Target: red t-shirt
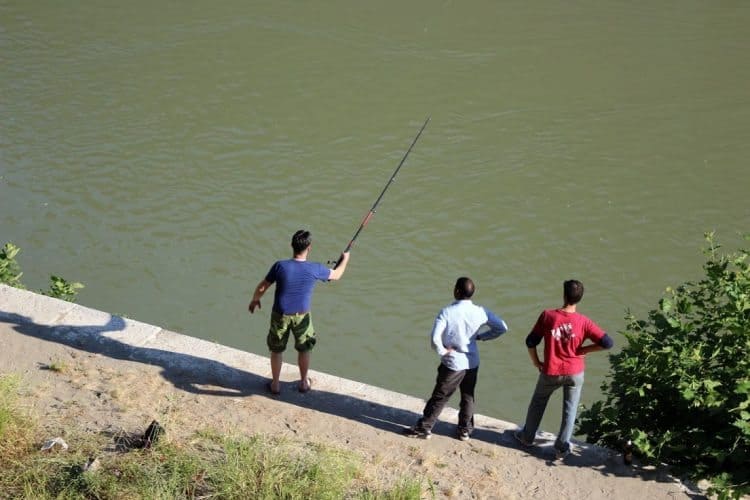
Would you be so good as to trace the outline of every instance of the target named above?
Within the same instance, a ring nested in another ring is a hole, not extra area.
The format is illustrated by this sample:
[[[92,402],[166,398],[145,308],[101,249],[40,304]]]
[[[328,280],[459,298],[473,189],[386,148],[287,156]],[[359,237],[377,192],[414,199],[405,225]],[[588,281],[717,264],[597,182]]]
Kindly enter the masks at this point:
[[[578,355],[577,351],[587,338],[597,345],[605,333],[599,326],[587,317],[579,313],[571,313],[556,309],[550,309],[542,312],[531,332],[534,337],[544,338],[544,353],[543,372],[548,375],[574,375],[583,372],[585,367],[584,356]]]

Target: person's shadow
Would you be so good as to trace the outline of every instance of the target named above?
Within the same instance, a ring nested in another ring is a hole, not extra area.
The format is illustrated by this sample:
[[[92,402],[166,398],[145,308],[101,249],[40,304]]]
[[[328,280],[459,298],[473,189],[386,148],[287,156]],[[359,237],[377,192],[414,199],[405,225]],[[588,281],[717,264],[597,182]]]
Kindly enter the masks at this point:
[[[133,346],[107,336],[107,332],[123,331],[126,327],[125,319],[111,314],[107,324],[78,326],[66,325],[42,325],[33,322],[30,318],[13,313],[0,311],[0,321],[16,325],[12,329],[22,334],[48,341],[66,345],[73,348],[121,360],[133,361],[162,367],[161,375],[179,389],[196,394],[208,394],[228,396],[245,396],[253,393],[252,388],[258,385],[261,377],[226,365],[216,361],[191,355],[144,347]],[[206,388],[211,386],[219,388]]]
[[[127,323],[122,317],[111,315],[104,325],[51,325],[37,324],[29,317],[0,310],[0,323],[5,323],[18,333],[50,342],[66,345],[72,348],[113,358],[161,367],[161,375],[178,389],[195,394],[236,397],[256,395],[277,399],[266,388],[267,379],[257,374],[236,368],[215,360],[167,350],[131,345],[108,336],[107,332],[126,331]],[[345,418],[388,432],[401,433],[403,429],[414,424],[420,415],[407,409],[395,407],[340,393],[321,390],[314,387],[312,391],[301,395],[296,389],[296,382],[283,382],[282,402]],[[639,477],[643,480],[669,481],[675,480],[661,470],[652,471],[636,467],[624,467],[603,454],[588,450],[583,453],[574,453],[565,459],[564,465],[597,469],[603,475]],[[505,447],[520,449],[553,467],[563,463],[551,459],[551,441],[529,448],[519,445],[512,436],[513,431],[506,428],[489,428],[477,427],[472,434],[471,439]],[[437,422],[433,430],[434,435],[453,436],[456,424],[442,420]],[[704,498],[699,495],[690,495],[696,498]]]
[[[177,388],[190,393],[217,396],[241,397],[255,395],[278,399],[267,391],[267,378],[257,374],[236,368],[212,359],[161,349],[131,345],[108,336],[107,332],[124,331],[128,325],[122,317],[111,315],[104,325],[51,325],[37,324],[30,318],[19,314],[0,310],[0,322],[12,325],[12,329],[21,334],[51,342],[62,344],[72,348],[109,357],[115,359],[142,363],[162,368],[160,374]],[[413,424],[418,417],[414,412],[339,393],[315,389],[303,395],[296,390],[296,383],[282,383],[283,402],[353,420],[387,431],[400,432],[405,426]]]

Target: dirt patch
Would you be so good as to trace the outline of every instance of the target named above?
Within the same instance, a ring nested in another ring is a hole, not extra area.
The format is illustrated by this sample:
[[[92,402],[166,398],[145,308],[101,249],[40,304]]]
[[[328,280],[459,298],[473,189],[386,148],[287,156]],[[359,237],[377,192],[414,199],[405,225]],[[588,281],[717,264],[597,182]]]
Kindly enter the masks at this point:
[[[302,442],[323,443],[357,452],[367,466],[367,475],[389,482],[405,476],[424,480],[426,498],[574,498],[696,498],[696,493],[661,470],[624,466],[619,454],[595,447],[577,446],[564,462],[553,460],[549,439],[540,439],[538,445],[524,450],[511,437],[512,430],[491,419],[477,418],[477,428],[468,443],[454,439],[453,409],[435,428],[431,440],[411,439],[400,435],[401,430],[415,421],[421,408],[395,408],[336,392],[325,379],[314,380],[313,390],[304,394],[297,392],[294,366],[284,370],[281,395],[270,395],[265,386],[267,372],[247,379],[247,385],[212,383],[209,377],[198,377],[189,370],[165,372],[163,366],[117,358],[15,331],[12,324],[0,322],[0,365],[3,373],[17,373],[23,377],[22,402],[51,435],[71,426],[90,432],[117,434],[142,432],[153,419],[164,426],[169,437],[189,437],[195,430],[210,429],[233,434],[285,436]]]

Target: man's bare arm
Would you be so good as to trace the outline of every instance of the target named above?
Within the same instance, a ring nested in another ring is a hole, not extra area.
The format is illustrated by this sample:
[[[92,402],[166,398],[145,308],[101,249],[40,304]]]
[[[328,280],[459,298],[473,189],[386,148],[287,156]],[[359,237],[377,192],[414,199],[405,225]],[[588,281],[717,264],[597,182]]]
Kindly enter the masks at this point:
[[[330,275],[329,276],[329,280],[332,281],[339,280],[343,275],[347,266],[349,260],[350,252],[343,252],[341,255],[341,261],[335,269],[331,269]]]
[[[529,347],[528,350],[529,356],[531,360],[533,365],[540,371],[542,370],[543,365],[538,356],[537,348],[535,347]]]
[[[248,307],[250,313],[254,313],[256,308],[260,310],[261,306],[260,299],[272,284],[263,279],[257,286],[254,292],[253,297]]]

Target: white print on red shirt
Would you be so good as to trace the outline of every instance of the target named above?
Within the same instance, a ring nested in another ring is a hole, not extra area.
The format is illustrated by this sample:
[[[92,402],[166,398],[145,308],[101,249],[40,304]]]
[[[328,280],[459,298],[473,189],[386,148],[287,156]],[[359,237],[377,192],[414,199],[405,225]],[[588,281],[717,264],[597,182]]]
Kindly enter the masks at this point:
[[[552,329],[551,333],[552,337],[558,340],[565,342],[569,341],[575,337],[575,335],[573,331],[573,327],[571,323],[565,323],[556,328]]]

